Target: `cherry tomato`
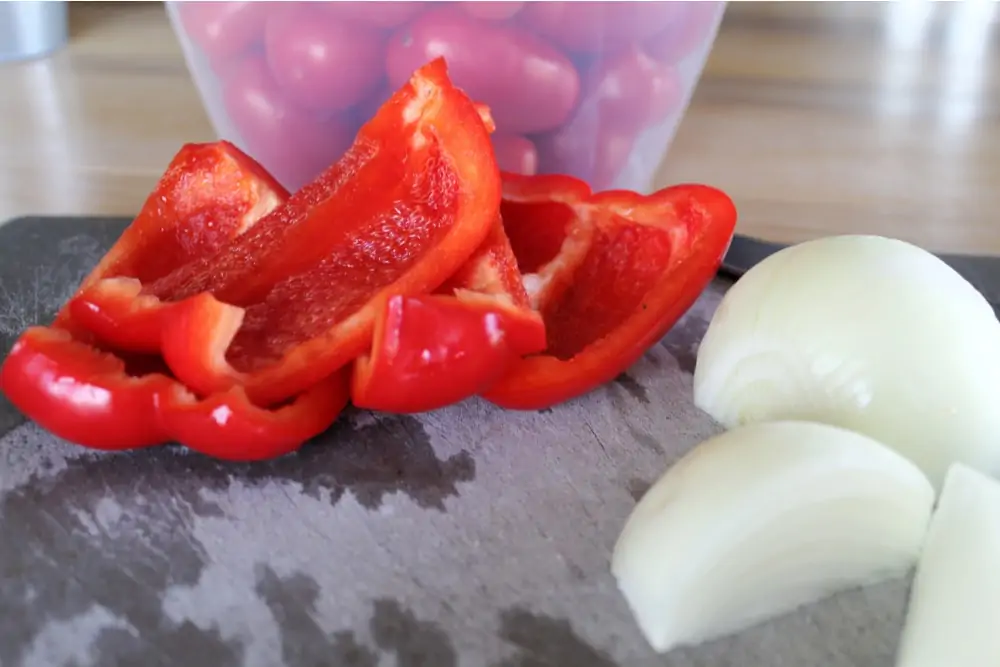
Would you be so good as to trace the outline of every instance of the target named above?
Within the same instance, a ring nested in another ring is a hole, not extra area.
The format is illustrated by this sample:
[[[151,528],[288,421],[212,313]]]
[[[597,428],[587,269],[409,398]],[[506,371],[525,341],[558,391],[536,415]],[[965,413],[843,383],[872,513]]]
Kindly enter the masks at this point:
[[[563,54],[531,34],[515,27],[475,19],[456,9],[447,8],[426,13],[397,31],[390,40],[387,52],[387,67],[390,83],[395,86],[402,85],[419,66],[438,56],[446,57],[451,79],[474,99],[489,105],[499,132],[510,134],[538,132],[555,128],[567,120],[577,102],[580,85],[579,76],[572,64]]]
[[[514,136],[494,135],[492,139],[496,161],[501,171],[533,176],[538,170],[538,154],[534,143],[525,137],[513,135]]]
[[[651,79],[652,89],[648,124],[658,124],[677,111],[684,100],[686,91],[685,83],[679,71],[671,66],[661,64],[655,71]]]
[[[186,2],[178,4],[179,18],[186,34],[205,54],[211,62],[216,63],[235,57],[251,49],[262,42],[264,29],[270,3],[248,2]]]
[[[538,173],[555,173],[572,175],[587,181],[595,191],[610,188],[627,163],[635,143],[639,128],[628,130],[603,122],[597,106],[592,104],[580,110],[570,122],[556,130],[534,138],[538,151]]]
[[[635,42],[641,42],[669,25],[678,11],[674,2],[545,2],[529,2],[518,16],[519,22],[562,48],[575,52],[603,52],[614,51]]]
[[[390,28],[400,25],[424,10],[426,3],[422,2],[408,2],[381,1],[377,2],[328,2],[318,3],[326,11],[334,15],[351,19],[373,26],[384,28]]]
[[[266,58],[275,79],[294,103],[307,109],[326,111],[343,110],[361,101],[380,87],[383,81],[382,61],[385,38],[373,28],[352,23],[327,13],[317,6],[309,3],[289,3],[278,7],[267,22],[264,41]]]
[[[705,44],[709,40],[724,7],[720,2],[686,2],[676,2],[678,11],[677,16],[661,31],[644,41],[644,49],[650,56],[664,63],[676,63]]]
[[[245,142],[246,150],[290,190],[298,189],[339,158],[352,142],[353,136],[348,122],[341,114],[324,119],[297,108],[288,102],[275,82],[263,57],[252,56],[239,64],[225,81],[223,99],[231,121]]]
[[[519,12],[525,3],[523,2],[487,2],[468,1],[459,3],[463,10],[471,16],[487,20],[505,20],[510,18]]]
[[[634,130],[663,119],[674,108],[683,94],[682,84],[676,71],[672,66],[659,63],[646,55],[635,46],[600,60],[585,74],[581,105],[597,105],[601,122],[622,130]]]

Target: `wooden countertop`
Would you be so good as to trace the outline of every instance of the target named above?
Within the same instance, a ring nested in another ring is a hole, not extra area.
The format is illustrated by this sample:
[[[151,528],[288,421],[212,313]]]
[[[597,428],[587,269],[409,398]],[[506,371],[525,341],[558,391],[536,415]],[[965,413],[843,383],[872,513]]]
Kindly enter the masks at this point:
[[[898,236],[940,251],[1000,253],[1000,194],[994,186],[1000,176],[1000,45],[996,3],[970,0],[959,3],[731,3],[708,66],[660,176],[663,182],[701,181],[722,187],[734,197],[741,211],[740,233],[791,242],[829,233],[862,232]],[[213,133],[159,3],[72,3],[72,44],[51,59],[0,67],[0,220],[24,214],[134,214],[180,143],[213,139]]]

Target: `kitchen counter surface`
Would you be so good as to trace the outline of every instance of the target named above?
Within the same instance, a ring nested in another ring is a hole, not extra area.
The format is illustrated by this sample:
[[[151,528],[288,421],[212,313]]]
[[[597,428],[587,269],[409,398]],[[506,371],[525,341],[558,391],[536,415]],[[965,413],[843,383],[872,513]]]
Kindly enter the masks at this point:
[[[1000,225],[994,223],[1000,192],[994,185],[1000,172],[1000,130],[996,122],[1000,93],[997,5],[989,2],[917,3],[733,3],[729,9],[707,69],[660,176],[661,181],[705,181],[725,188],[741,209],[740,232],[783,242],[840,232],[871,232],[902,237],[939,251],[1000,253]],[[27,214],[133,214],[180,143],[214,138],[160,3],[73,3],[73,43],[49,60],[0,67],[0,206],[0,220]]]

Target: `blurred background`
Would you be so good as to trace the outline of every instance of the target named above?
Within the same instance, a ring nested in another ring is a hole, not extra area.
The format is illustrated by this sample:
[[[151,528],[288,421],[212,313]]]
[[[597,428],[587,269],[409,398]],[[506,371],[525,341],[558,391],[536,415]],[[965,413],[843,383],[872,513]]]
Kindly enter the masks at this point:
[[[1000,254],[1000,227],[994,219],[999,206],[1000,150],[997,3],[978,0],[955,2],[736,2],[728,4],[715,44],[671,148],[656,171],[656,184],[696,180],[726,189],[741,208],[740,233],[785,242],[844,232],[879,233],[912,241],[936,251]],[[47,57],[0,65],[0,221],[26,214],[133,215],[181,143],[214,140],[215,134],[162,3],[80,2],[68,6],[68,43]]]

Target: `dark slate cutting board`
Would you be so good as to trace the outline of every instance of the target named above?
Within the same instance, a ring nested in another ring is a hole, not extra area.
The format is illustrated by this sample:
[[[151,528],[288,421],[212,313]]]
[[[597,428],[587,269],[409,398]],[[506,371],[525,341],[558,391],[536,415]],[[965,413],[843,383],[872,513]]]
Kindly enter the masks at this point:
[[[55,440],[0,402],[0,666],[5,667],[178,667],[192,665],[219,667],[649,667],[890,667],[907,590],[904,581],[847,593],[730,639],[663,657],[652,653],[641,638],[607,570],[611,548],[636,499],[677,456],[718,429],[689,403],[695,348],[728,283],[718,280],[668,336],[618,381],[579,400],[539,413],[502,412],[476,400],[420,417],[397,417],[353,411],[297,454],[259,465],[224,465],[171,446],[125,454],[99,454]],[[0,227],[0,346],[4,355],[25,325],[47,321],[125,226],[120,219],[20,219]]]

